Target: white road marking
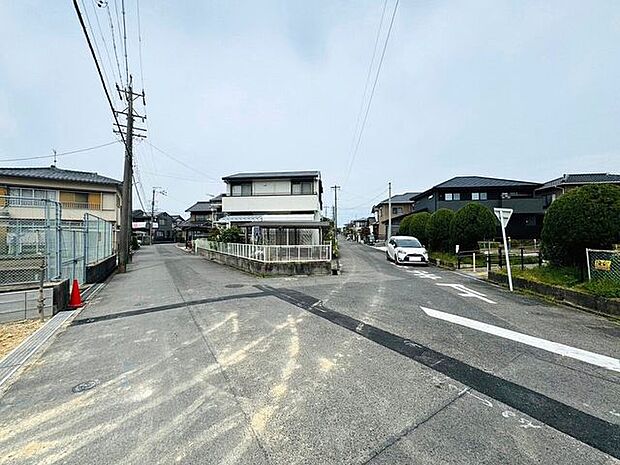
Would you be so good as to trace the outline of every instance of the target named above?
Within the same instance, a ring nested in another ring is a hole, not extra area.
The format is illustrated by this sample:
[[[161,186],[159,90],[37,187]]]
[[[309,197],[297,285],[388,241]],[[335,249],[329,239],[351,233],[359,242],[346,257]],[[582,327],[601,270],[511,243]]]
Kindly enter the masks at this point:
[[[410,270],[412,271],[406,270],[409,272],[422,279],[430,279],[434,280],[441,279],[441,277],[431,273],[427,271],[417,270]]]
[[[474,297],[491,304],[495,304],[497,303],[487,298],[485,294],[479,292],[468,288],[461,284],[454,284],[436,283],[436,285],[441,286],[454,288],[455,290],[459,291],[459,295],[465,297]]]
[[[607,356],[595,353],[558,343],[520,333],[470,319],[420,306],[420,308],[428,315],[432,317],[491,334],[557,354],[575,359],[613,371],[620,372],[620,360]]]

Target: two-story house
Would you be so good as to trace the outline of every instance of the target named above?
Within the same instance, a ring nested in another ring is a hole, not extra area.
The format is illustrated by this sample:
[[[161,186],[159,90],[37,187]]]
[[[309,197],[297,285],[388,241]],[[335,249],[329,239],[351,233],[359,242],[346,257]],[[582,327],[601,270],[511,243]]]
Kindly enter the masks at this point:
[[[222,197],[222,209],[224,216],[217,222],[224,227],[237,226],[244,231],[246,242],[279,245],[307,245],[322,244],[324,231],[330,224],[323,220],[321,216],[323,187],[319,171],[286,171],[284,172],[268,172],[238,173],[222,178],[226,185],[226,195]]]
[[[542,198],[535,196],[535,190],[540,187],[541,183],[476,176],[457,176],[435,186],[415,196],[414,213],[426,211],[432,213],[442,208],[446,208],[456,211],[471,202],[476,202],[492,210],[497,207],[513,209],[513,214],[507,227],[507,234],[511,237],[517,239],[528,239],[540,237],[544,214]]]
[[[564,174],[563,176],[545,183],[535,190],[536,195],[543,198],[543,208],[548,208],[554,200],[562,195],[566,192],[581,186],[593,184],[611,184],[620,185],[620,174],[600,173],[581,173],[577,174]]]
[[[222,209],[222,198],[224,194],[219,194],[206,201],[199,201],[185,210],[190,214],[189,219],[181,223],[180,227],[185,239],[190,240],[194,238],[206,236],[216,222],[224,216]]]
[[[376,231],[377,240],[385,240],[392,235],[397,234],[402,219],[413,212],[414,201],[413,198],[418,194],[415,192],[405,192],[407,193],[395,195],[391,199],[385,199],[372,207],[372,212],[376,217]],[[391,214],[392,230],[388,233],[390,218],[389,206],[391,202]]]
[[[61,221],[81,225],[85,213],[90,213],[114,224],[119,224],[120,218],[121,194],[121,181],[102,176],[97,173],[62,169],[52,166],[50,167],[16,168],[0,168],[0,196],[9,196],[10,202],[3,202],[3,206],[11,207],[8,214],[15,218],[37,220],[43,213],[42,209],[30,208],[33,204],[32,199],[45,199],[60,202],[61,206]]]

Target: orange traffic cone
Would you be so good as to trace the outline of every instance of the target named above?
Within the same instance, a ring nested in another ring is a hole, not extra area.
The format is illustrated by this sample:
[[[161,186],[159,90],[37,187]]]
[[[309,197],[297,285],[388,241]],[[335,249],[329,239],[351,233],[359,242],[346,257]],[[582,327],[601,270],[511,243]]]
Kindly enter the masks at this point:
[[[78,283],[76,279],[74,279],[73,282],[72,290],[68,307],[71,309],[75,309],[83,306],[83,303],[81,297]]]

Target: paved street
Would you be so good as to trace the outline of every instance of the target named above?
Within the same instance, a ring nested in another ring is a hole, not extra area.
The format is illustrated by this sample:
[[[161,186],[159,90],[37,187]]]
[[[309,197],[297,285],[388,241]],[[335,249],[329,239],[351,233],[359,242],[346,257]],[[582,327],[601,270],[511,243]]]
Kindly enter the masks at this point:
[[[606,319],[509,292],[457,273],[436,268],[402,268],[386,261],[384,253],[360,244],[342,243],[343,273],[339,276],[281,278],[257,278],[187,254],[172,245],[147,246],[138,253],[128,273],[116,276],[0,398],[0,464],[169,464],[173,463],[324,464],[531,464],[614,464],[620,456],[620,326]]]

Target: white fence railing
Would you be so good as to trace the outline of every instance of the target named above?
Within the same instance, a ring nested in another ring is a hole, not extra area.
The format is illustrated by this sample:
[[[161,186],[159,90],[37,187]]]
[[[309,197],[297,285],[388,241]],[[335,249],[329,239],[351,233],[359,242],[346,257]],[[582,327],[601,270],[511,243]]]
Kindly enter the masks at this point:
[[[194,244],[195,252],[200,249],[217,252],[256,261],[268,263],[283,262],[326,262],[331,260],[332,254],[331,245],[261,245],[249,244],[227,243],[211,241],[204,239],[195,239]]]

